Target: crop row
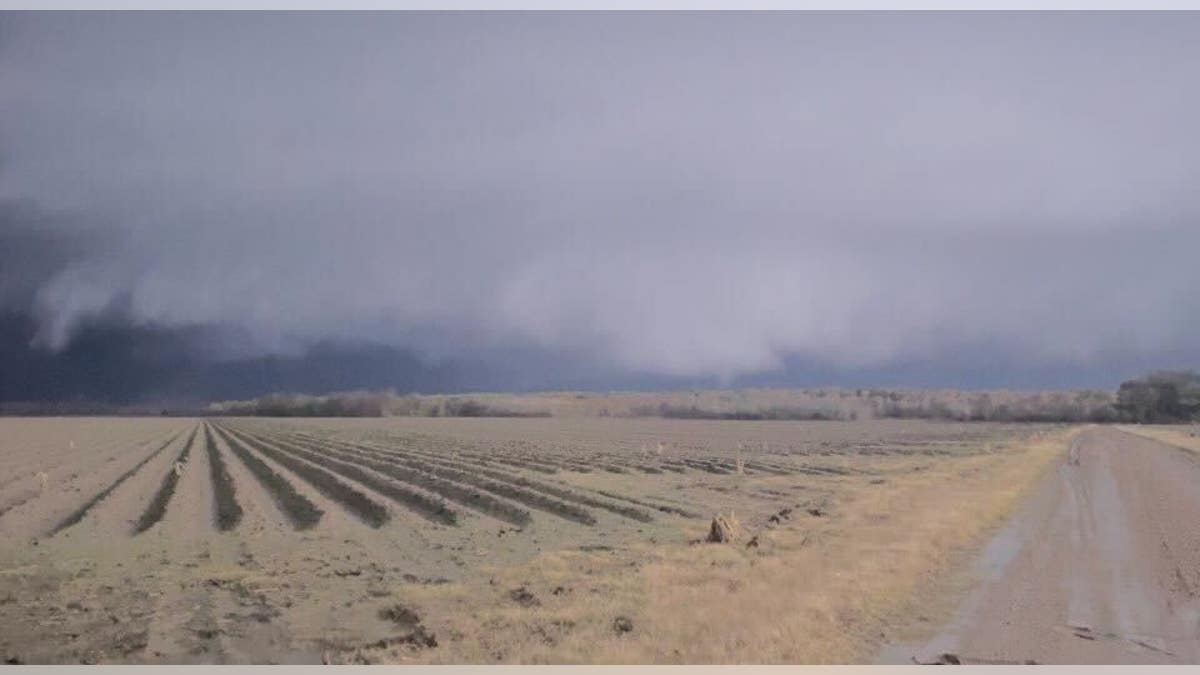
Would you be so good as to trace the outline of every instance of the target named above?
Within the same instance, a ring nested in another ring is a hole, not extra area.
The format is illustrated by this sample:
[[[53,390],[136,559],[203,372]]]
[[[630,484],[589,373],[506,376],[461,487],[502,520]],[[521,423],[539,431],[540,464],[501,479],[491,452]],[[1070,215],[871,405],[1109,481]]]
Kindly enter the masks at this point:
[[[179,454],[176,461],[166,473],[160,487],[143,513],[134,526],[134,533],[138,534],[145,531],[161,520],[165,514],[167,506],[175,491],[176,486],[181,475],[181,469],[186,465],[196,434],[197,426],[192,431]]]
[[[483,489],[494,490],[503,486],[510,496],[512,490],[519,490],[523,494],[531,492],[542,493],[566,502],[602,509],[625,517],[644,522],[651,520],[651,516],[644,511],[612,503],[589,495],[575,489],[541,480],[536,480],[501,470],[416,450],[389,448],[372,443],[348,444],[340,441],[324,440],[326,448],[336,445],[363,453],[373,453],[377,456],[406,464],[420,470],[438,473],[458,480],[467,481]]]
[[[444,501],[377,475],[357,465],[299,447],[276,438],[266,438],[241,431],[228,430],[233,434],[249,443],[254,443],[260,451],[266,449],[291,455],[292,461],[305,460],[343,477],[355,481],[435,522],[453,525],[457,520],[457,515]]]
[[[391,515],[380,499],[387,499],[430,521],[445,525],[459,524],[458,506],[522,527],[531,521],[531,509],[586,526],[596,524],[596,516],[588,509],[597,509],[640,522],[652,521],[654,511],[687,516],[695,515],[681,508],[610,492],[567,485],[544,476],[570,464],[564,461],[551,464],[518,458],[498,458],[470,450],[447,453],[409,443],[391,444],[386,440],[348,442],[329,435],[256,428],[214,420],[177,432],[54,526],[51,535],[79,523],[92,509],[187,433],[187,437],[132,527],[133,535],[144,533],[163,520],[190,462],[201,452],[208,461],[208,483],[213,495],[213,522],[220,532],[235,529],[244,516],[230,462],[230,455],[265,492],[295,529],[313,528],[323,517],[324,511],[292,483],[295,478],[373,528],[389,522]],[[720,465],[694,460],[708,466]]]
[[[451,462],[432,463],[406,455],[392,453],[363,446],[341,444],[340,450],[351,454],[360,461],[368,460],[402,469],[407,468],[410,476],[422,474],[446,479],[475,488],[476,492],[484,491],[563,518],[587,525],[595,524],[595,518],[583,508],[531,489],[509,482],[494,480],[484,477],[486,469],[473,466],[471,471],[455,468]],[[325,450],[334,449],[339,442],[326,441]]]
[[[397,449],[412,450],[423,448],[427,451],[444,450],[439,456],[453,455],[487,466],[505,464],[519,468],[529,468],[542,473],[554,473],[558,470],[583,472],[602,471],[618,474],[637,473],[660,475],[666,472],[685,473],[689,470],[696,470],[722,475],[737,473],[736,456],[711,457],[697,453],[698,448],[690,451],[677,449],[666,455],[645,450],[625,452],[596,451],[553,445],[542,446],[532,442],[509,442],[487,447],[486,451],[472,445],[444,438],[429,437],[424,435],[375,432],[375,440]],[[797,472],[794,466],[764,459],[746,457],[742,465],[742,473],[762,473],[774,475],[791,475]]]
[[[178,439],[182,432],[178,432],[170,437],[131,468],[119,476],[109,485],[83,504],[52,528],[49,534],[54,535],[80,522],[94,506],[105,498]]]

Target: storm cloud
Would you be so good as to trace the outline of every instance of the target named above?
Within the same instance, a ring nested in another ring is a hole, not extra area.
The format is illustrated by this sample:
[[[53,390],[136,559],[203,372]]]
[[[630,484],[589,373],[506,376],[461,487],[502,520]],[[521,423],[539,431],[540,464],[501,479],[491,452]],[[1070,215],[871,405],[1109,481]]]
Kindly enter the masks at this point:
[[[62,353],[98,316],[165,331],[204,329],[238,337],[209,342],[207,359],[302,353],[321,343],[367,342],[439,359],[529,364],[544,387],[584,381],[552,376],[567,363],[583,372],[729,381],[792,372],[800,362],[835,384],[842,372],[896,373],[941,359],[1069,373],[1087,382],[1113,382],[1132,368],[1194,366],[1200,357],[1200,193],[1193,184],[1200,173],[1200,16],[1190,13],[783,13],[450,13],[14,14],[0,14],[0,304],[31,317],[31,349]],[[986,375],[966,387],[1008,380]]]

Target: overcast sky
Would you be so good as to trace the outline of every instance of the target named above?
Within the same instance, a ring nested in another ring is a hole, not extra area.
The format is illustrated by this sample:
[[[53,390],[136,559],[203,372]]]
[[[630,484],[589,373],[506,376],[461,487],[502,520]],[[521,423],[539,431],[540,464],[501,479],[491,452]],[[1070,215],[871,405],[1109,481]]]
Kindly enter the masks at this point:
[[[318,341],[374,341],[442,360],[539,349],[599,368],[661,376],[726,378],[782,371],[795,358],[835,373],[955,358],[1093,373],[1094,382],[1119,378],[1130,365],[1200,366],[1200,14],[823,14],[392,13],[388,14],[8,14],[0,16],[0,304],[35,318],[37,349],[64,350],[92,316],[116,312],[133,326],[218,327],[239,339],[221,341],[220,356],[295,353]]]

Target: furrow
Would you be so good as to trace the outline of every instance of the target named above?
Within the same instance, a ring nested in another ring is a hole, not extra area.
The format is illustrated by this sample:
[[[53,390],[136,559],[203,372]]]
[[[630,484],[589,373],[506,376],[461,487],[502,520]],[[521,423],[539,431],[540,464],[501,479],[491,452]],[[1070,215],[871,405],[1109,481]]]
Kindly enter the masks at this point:
[[[334,453],[338,456],[362,465],[399,482],[416,486],[436,494],[448,500],[517,526],[525,526],[530,520],[530,513],[526,510],[478,489],[463,485],[432,474],[368,456],[356,449],[341,450],[322,445],[320,451]],[[293,444],[315,450],[313,446],[293,438]]]
[[[390,515],[385,507],[358,490],[339,480],[333,473],[266,444],[249,442],[228,429],[218,426],[218,430],[222,432],[227,442],[240,443],[247,448],[252,448],[286,468],[326,497],[336,502],[367,524],[374,528],[380,527],[390,520]]]
[[[243,431],[238,431],[243,438],[252,439],[261,444],[270,444],[282,451],[289,452],[351,480],[355,481],[382,495],[386,496],[427,519],[441,524],[452,525],[457,524],[457,513],[441,500],[409,488],[392,480],[385,480],[354,464],[329,457],[273,436],[254,435]]]
[[[52,529],[48,535],[52,536],[80,522],[94,506],[114,491],[124,482],[135,474],[144,466],[157,456],[182,435],[182,430],[171,437],[146,457],[120,476],[106,488],[97,494],[68,516]]]
[[[168,505],[172,497],[181,474],[182,467],[186,465],[199,425],[198,423],[193,429],[178,456],[174,465],[166,473],[158,490],[134,526],[133,534],[140,534],[159,522],[165,514]]]
[[[302,530],[311,528],[319,522],[324,512],[303,495],[299,493],[291,483],[259,458],[244,444],[230,439],[215,425],[211,425],[212,432],[225,440],[227,446],[241,461],[267,492],[291,523],[295,529]]]
[[[244,512],[236,499],[236,492],[232,478],[216,444],[210,425],[204,424],[205,443],[209,464],[212,487],[214,494],[214,517],[217,528],[221,531],[227,531],[236,527],[240,522]]]

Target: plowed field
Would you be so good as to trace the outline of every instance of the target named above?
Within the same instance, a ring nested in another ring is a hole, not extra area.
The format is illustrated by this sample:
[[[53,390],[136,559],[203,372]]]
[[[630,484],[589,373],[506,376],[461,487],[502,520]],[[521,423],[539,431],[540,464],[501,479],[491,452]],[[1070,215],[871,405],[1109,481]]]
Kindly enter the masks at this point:
[[[628,576],[634,578],[657,551],[687,551],[717,513],[734,514],[750,535],[766,532],[836,521],[844,496],[877,490],[934,467],[996,454],[1045,431],[1041,428],[899,422],[748,422],[639,419],[342,419],[0,418],[0,656],[17,663],[308,663],[358,661],[448,661],[578,660],[571,643],[598,630],[622,640],[640,599],[615,594],[579,617],[540,620]],[[549,569],[563,583],[541,589],[534,580]],[[511,644],[482,632],[513,635]]]

